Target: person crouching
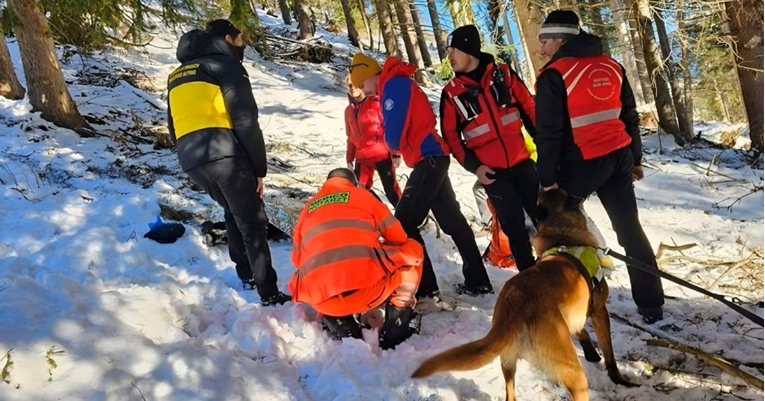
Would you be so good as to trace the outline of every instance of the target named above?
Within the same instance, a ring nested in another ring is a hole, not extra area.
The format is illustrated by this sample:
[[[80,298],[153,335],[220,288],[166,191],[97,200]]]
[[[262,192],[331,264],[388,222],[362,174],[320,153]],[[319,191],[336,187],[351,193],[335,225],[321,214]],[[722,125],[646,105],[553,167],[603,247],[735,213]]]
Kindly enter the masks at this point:
[[[390,212],[388,208],[366,189],[360,188],[353,172],[345,167],[331,170],[324,185],[304,206],[293,231],[292,261],[297,269],[288,285],[294,301],[308,304],[322,315],[321,320],[326,330],[336,339],[347,337],[361,338],[361,326],[357,316],[384,307],[385,315],[379,334],[381,349],[392,349],[418,331],[420,316],[414,311],[415,295],[422,272],[423,248],[417,241],[408,238],[401,224]]]

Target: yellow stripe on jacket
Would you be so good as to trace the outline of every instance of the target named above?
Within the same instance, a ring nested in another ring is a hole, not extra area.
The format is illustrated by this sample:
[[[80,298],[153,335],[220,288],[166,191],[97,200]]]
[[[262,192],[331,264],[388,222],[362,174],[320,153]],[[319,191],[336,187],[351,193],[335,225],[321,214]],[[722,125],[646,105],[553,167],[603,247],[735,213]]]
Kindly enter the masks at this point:
[[[188,134],[202,129],[213,128],[233,129],[233,124],[226,108],[222,92],[219,86],[206,82],[196,81],[181,84],[171,89],[168,96],[177,140]]]

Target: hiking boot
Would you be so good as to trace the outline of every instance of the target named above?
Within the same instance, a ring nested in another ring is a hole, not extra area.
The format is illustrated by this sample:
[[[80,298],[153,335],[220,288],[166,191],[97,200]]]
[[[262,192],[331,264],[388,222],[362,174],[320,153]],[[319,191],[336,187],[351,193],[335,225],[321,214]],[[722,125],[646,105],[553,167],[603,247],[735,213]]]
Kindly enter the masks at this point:
[[[418,334],[421,326],[421,315],[416,312],[411,308],[400,308],[388,302],[385,311],[385,320],[379,334],[379,344],[382,350],[392,349],[406,340],[413,334]]]
[[[333,340],[340,340],[344,338],[353,338],[362,339],[362,328],[359,322],[354,315],[351,315],[338,317],[326,315],[322,315],[321,320],[322,326],[323,328]]]
[[[492,283],[488,283],[476,286],[469,286],[463,283],[455,284],[454,283],[453,287],[455,291],[458,295],[466,295],[470,296],[475,297],[479,295],[491,294],[495,293],[491,284]]]
[[[644,307],[638,306],[638,313],[643,316],[644,320],[647,324],[652,324],[658,321],[663,319],[663,307]]]
[[[283,293],[280,291],[278,291],[273,295],[265,297],[261,297],[261,306],[270,306],[281,305],[287,302],[292,300],[291,296]]]

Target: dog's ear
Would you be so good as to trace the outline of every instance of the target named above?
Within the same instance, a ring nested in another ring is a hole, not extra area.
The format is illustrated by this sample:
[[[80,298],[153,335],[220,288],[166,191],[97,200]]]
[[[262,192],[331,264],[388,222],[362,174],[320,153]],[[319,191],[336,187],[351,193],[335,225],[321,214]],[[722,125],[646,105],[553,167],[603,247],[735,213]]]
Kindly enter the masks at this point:
[[[567,194],[564,203],[564,209],[568,211],[581,211],[581,205],[583,201],[583,199]]]

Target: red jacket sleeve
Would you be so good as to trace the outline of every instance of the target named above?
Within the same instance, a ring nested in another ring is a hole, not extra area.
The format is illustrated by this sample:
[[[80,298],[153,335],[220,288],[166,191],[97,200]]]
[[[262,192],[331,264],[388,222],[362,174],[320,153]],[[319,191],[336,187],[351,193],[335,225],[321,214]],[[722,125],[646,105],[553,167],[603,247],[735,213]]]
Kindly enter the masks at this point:
[[[353,133],[353,129],[351,125],[354,119],[352,107],[348,106],[345,111],[345,126],[347,138],[346,161],[349,163],[355,161],[355,147],[351,139]]]
[[[524,118],[523,121],[527,131],[533,139],[536,135],[535,101],[527,87],[517,73],[508,67],[508,71],[510,86],[510,91],[519,110]]]
[[[291,261],[296,268],[299,269],[299,263],[301,258],[302,242],[302,236],[301,232],[303,221],[307,215],[306,211],[309,203],[307,203],[304,207],[300,214],[296,223],[293,229],[292,244]]]
[[[448,95],[446,91],[442,91],[440,106],[441,134],[455,158],[465,169],[473,173],[481,166],[481,162],[477,158],[472,150],[468,149],[459,130],[459,117],[453,101]]]

